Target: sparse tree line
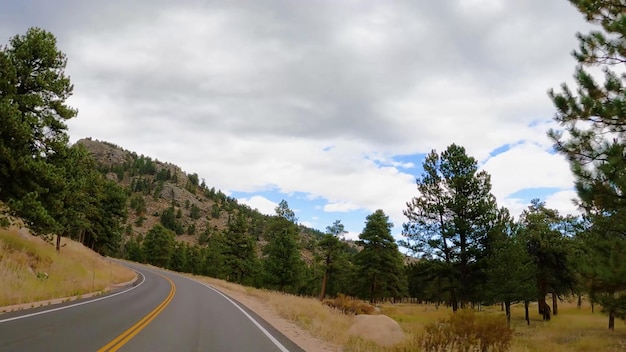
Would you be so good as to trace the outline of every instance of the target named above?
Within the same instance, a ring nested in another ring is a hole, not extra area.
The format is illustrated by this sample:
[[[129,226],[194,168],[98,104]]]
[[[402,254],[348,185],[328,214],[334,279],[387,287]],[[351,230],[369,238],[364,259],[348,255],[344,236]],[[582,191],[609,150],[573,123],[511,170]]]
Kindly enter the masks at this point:
[[[391,234],[391,224],[382,209],[369,215],[355,247],[340,239],[343,227],[339,220],[322,232],[302,228],[284,200],[276,209],[276,216],[263,216],[201,182],[196,174],[188,175],[184,188],[193,194],[199,191],[214,202],[209,214],[203,214],[194,204],[184,205],[191,218],[228,216],[227,228],[198,230],[194,224],[182,226],[179,206],[172,198],[172,207],[159,214],[161,220],[144,235],[123,237],[129,209],[138,215],[135,225],[145,220],[145,196],[162,197],[165,182],[179,182],[177,174],[157,167],[150,158],[135,156],[132,162],[105,168],[97,164],[82,145],[69,145],[65,121],[76,116],[78,112],[64,103],[74,89],[64,71],[67,59],[57,48],[54,35],[37,27],[14,37],[0,51],[0,200],[8,205],[12,213],[24,219],[30,228],[44,236],[57,235],[57,250],[60,236],[73,238],[103,254],[119,256],[176,270],[212,276],[243,284],[320,297],[346,294],[377,302],[382,300],[410,298],[449,306],[452,310],[484,304],[501,304],[509,318],[511,304],[524,303],[527,312],[532,301],[546,321],[557,315],[559,300],[584,295],[608,315],[611,330],[616,318],[626,319],[626,78],[618,73],[626,61],[626,7],[621,0],[594,1],[570,0],[600,30],[578,35],[580,47],[573,53],[579,63],[575,73],[575,93],[566,85],[548,92],[557,110],[555,119],[563,129],[548,131],[557,151],[569,160],[579,198],[580,216],[565,216],[535,199],[517,220],[492,196],[490,175],[479,169],[477,161],[461,146],[453,144],[440,153],[433,150],[423,162],[424,173],[415,180],[420,196],[407,201],[401,241],[397,244]],[[598,83],[588,71],[593,65],[604,69],[604,82]],[[198,236],[198,245],[176,241],[176,233]],[[113,171],[121,181],[130,176],[130,187],[124,187],[104,176]],[[418,259],[407,264],[398,245],[413,253]],[[147,182],[148,174],[156,181]]]

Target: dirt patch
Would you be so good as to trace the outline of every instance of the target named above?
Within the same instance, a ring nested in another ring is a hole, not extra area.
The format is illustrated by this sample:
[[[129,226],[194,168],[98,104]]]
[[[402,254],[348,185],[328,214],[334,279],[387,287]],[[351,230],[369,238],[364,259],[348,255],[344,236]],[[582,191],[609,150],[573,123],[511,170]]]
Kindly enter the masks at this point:
[[[338,352],[343,350],[339,347],[331,344],[315,337],[292,322],[280,317],[261,301],[255,298],[236,291],[213,285],[212,287],[233,298],[257,314],[292,341],[306,351],[317,352]]]
[[[396,321],[385,315],[357,315],[355,321],[348,331],[348,334],[360,337],[366,340],[372,341],[381,346],[391,346],[404,341],[405,337],[404,332]]]

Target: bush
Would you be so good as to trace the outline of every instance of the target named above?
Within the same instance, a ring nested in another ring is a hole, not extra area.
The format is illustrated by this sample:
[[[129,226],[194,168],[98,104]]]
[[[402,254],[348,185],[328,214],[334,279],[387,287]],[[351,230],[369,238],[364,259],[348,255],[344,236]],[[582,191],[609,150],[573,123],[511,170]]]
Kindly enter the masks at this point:
[[[489,315],[476,315],[472,309],[460,310],[452,314],[448,319],[444,319],[425,325],[425,331],[420,339],[420,345],[424,351],[428,352],[451,351],[449,350],[460,351],[500,352],[508,350],[512,340],[513,330],[508,327],[504,317]]]
[[[357,299],[343,295],[344,294],[340,294],[334,299],[325,300],[324,303],[329,306],[336,309],[340,310],[344,314],[369,314],[374,313],[375,309],[371,304],[364,303]]]

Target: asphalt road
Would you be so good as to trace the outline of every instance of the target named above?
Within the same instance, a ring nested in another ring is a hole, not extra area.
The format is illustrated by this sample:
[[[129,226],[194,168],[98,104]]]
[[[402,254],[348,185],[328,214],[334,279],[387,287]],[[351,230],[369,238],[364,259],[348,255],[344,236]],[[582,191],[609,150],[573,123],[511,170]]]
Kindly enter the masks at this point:
[[[303,351],[289,340],[252,312],[231,299],[205,285],[185,277],[138,265],[125,264],[142,274],[134,286],[105,296],[19,312],[0,314],[0,351],[197,351]]]

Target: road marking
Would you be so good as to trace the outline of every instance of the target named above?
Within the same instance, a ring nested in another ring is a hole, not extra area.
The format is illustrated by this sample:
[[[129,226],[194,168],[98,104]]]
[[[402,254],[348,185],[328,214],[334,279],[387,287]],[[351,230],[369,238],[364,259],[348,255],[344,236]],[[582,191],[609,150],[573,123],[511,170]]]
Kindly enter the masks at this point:
[[[268,331],[257,321],[250,315],[238,304],[226,295],[214,288],[207,284],[181,275],[176,275],[182,277],[195,282],[210,289],[223,297],[241,311],[249,320],[269,338],[281,352],[291,352],[283,345]]]
[[[176,291],[176,287],[173,281],[165,276],[157,273],[154,273],[166,279],[170,283],[171,287],[169,294],[163,302],[147,315],[130,328],[114,339],[102,348],[97,351],[99,352],[112,352],[116,351],[129,341],[149,324],[172,300]]]
[[[129,289],[113,294],[98,298],[86,301],[65,306],[38,312],[5,319],[0,320],[0,323],[3,323],[15,320],[22,319],[30,317],[49,313],[79,306],[92,303],[106,299],[108,299],[124,293],[126,293],[142,285],[145,281],[145,276],[141,273],[135,270],[137,273],[143,277],[143,280],[137,285]]]

